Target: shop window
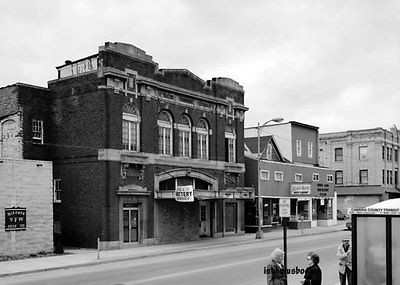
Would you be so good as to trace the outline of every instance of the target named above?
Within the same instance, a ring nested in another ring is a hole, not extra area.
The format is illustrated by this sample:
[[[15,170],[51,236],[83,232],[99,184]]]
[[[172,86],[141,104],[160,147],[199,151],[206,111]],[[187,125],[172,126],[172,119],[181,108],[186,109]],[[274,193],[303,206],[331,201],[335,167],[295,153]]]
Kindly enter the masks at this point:
[[[335,184],[340,185],[344,184],[343,183],[343,171],[339,170],[337,171],[335,171]]]
[[[33,142],[39,144],[43,144],[44,142],[43,121],[41,120],[32,120],[32,138]]]
[[[260,179],[263,180],[269,180],[269,171],[265,170],[261,170],[260,173]]]
[[[335,148],[335,161],[343,161],[343,148]]]
[[[305,220],[309,220],[309,205],[310,201],[306,200],[302,201],[298,201],[298,219],[300,220],[302,216],[304,219]]]

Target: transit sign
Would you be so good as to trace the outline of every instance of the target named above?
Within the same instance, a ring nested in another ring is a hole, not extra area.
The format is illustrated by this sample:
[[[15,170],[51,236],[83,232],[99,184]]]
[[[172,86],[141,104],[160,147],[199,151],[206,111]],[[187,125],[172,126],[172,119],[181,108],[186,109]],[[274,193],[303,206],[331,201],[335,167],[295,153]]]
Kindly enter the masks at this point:
[[[279,216],[282,217],[290,217],[290,198],[280,198],[279,201]]]

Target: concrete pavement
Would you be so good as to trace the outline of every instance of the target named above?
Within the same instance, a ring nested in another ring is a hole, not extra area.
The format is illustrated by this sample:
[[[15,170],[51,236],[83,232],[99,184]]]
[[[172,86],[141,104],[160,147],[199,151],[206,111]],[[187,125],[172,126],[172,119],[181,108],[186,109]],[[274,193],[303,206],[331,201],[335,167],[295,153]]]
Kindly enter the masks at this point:
[[[95,265],[119,261],[143,258],[161,255],[191,251],[219,247],[223,247],[256,242],[264,242],[272,240],[283,239],[282,229],[276,229],[268,233],[264,233],[264,238],[260,240],[255,239],[255,234],[247,234],[239,236],[230,236],[222,238],[215,238],[203,239],[196,241],[148,246],[141,246],[125,249],[102,251],[99,253],[94,249],[72,249],[66,250],[64,255],[51,256],[38,258],[30,258],[18,260],[4,261],[0,262],[0,277],[51,270]],[[344,231],[345,227],[345,221],[338,221],[338,224],[330,227],[320,227],[301,230],[296,230],[288,229],[288,237],[294,237],[304,235],[315,235],[329,232]],[[344,235],[350,236],[350,232],[344,232]]]

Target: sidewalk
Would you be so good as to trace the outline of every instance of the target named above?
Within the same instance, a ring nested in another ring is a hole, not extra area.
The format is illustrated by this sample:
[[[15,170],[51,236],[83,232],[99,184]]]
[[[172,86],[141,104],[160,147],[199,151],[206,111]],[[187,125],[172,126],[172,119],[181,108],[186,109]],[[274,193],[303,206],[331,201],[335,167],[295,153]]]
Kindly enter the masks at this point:
[[[123,249],[104,251],[100,251],[100,259],[98,259],[98,253],[96,249],[74,249],[66,250],[67,254],[54,256],[7,261],[0,262],[0,278],[5,276],[23,274],[50,270],[80,267],[141,258],[204,249],[216,247],[221,247],[258,242],[263,242],[273,240],[282,239],[282,229],[278,229],[264,234],[263,240],[255,240],[255,234],[247,234],[240,236],[232,236],[221,238],[211,239],[204,239],[196,241],[179,243],[152,245],[154,246],[141,246],[127,249]],[[327,227],[320,227],[308,229],[304,229],[303,235],[312,235],[331,232],[342,231],[345,229],[345,221],[338,221],[338,225]],[[289,237],[302,236],[302,230],[294,230],[288,229],[287,236]]]

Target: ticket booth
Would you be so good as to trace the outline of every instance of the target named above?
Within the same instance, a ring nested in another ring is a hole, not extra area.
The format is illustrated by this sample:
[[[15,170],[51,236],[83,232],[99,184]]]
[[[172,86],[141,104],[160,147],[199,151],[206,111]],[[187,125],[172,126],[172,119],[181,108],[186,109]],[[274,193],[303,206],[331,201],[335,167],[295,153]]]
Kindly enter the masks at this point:
[[[353,284],[358,285],[368,285],[385,284],[389,285],[400,284],[400,253],[400,199],[392,199],[393,201],[389,200],[376,204],[366,208],[353,208],[351,212],[352,216],[352,235],[353,275]]]

